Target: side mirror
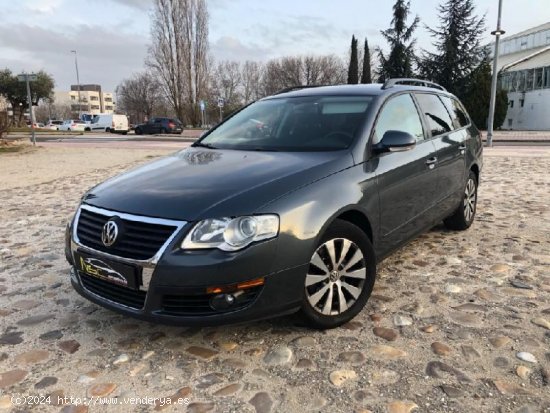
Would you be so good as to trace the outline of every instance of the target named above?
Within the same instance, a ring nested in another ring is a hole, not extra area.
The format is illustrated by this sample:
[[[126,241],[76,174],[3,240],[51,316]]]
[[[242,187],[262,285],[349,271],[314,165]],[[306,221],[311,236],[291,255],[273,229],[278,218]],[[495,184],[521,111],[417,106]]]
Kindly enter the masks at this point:
[[[393,130],[388,130],[383,136],[381,141],[372,148],[378,153],[387,152],[393,152],[406,151],[412,149],[416,146],[416,140],[414,136],[408,133],[403,131]]]

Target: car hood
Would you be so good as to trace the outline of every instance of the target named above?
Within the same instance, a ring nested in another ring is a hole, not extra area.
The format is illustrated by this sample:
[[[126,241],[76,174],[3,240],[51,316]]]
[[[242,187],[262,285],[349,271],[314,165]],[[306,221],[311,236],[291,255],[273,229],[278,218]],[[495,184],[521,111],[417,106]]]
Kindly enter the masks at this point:
[[[354,162],[349,151],[317,152],[267,152],[207,149],[191,147],[172,155],[139,167],[108,180],[91,189],[83,198],[85,203],[105,209],[147,216],[192,221],[210,217],[233,216],[249,214],[269,202],[291,191],[351,166]]]

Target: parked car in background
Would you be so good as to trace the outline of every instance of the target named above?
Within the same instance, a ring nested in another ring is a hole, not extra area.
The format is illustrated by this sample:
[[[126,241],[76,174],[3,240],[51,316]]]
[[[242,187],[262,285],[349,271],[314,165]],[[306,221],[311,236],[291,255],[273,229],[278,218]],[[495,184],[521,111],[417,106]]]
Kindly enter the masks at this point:
[[[68,119],[70,120],[66,120],[60,125],[59,126],[57,130],[62,131],[79,131],[83,132],[85,129],[86,124],[82,121],[77,119]]]
[[[483,162],[480,133],[457,98],[439,85],[418,79],[389,79],[385,84],[349,85],[307,88],[299,87],[257,101],[213,128],[187,149],[108,180],[87,191],[66,233],[66,257],[72,265],[71,283],[80,294],[99,305],[145,320],[187,325],[211,325],[247,321],[300,311],[302,319],[314,328],[333,328],[348,322],[363,309],[374,287],[377,263],[410,240],[442,221],[451,230],[467,230],[475,220],[478,184]],[[419,242],[426,259],[438,263],[441,257]],[[467,234],[456,238],[466,249],[472,241]],[[118,278],[115,284],[106,268],[115,270]],[[410,274],[403,273],[403,279],[411,280]]]
[[[55,130],[59,130],[59,128],[63,123],[63,121],[61,120],[50,120],[46,123],[45,127],[46,129]]]
[[[90,124],[86,124],[86,131],[120,133],[126,135],[129,130],[129,123],[127,115],[115,114],[99,114],[94,116]]]
[[[156,117],[151,119],[146,123],[137,125],[135,128],[135,132],[137,135],[146,134],[173,134],[171,133],[180,134],[183,132],[183,123],[179,119],[175,118],[160,117]]]

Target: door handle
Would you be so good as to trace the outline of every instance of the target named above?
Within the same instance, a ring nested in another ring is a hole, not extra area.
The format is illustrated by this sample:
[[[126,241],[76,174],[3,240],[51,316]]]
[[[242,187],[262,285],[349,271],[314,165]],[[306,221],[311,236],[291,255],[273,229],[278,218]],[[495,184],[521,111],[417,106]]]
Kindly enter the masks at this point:
[[[426,160],[426,166],[427,164],[429,168],[432,169],[434,168],[436,163],[437,163],[438,158],[434,156]]]

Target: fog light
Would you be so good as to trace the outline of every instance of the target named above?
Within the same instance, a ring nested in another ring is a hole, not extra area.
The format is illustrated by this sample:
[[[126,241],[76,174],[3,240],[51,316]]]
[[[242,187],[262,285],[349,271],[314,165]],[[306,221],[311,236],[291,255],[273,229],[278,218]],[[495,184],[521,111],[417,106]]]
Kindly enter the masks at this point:
[[[214,310],[221,311],[227,310],[231,308],[235,304],[236,300],[235,296],[232,294],[218,294],[210,299],[210,305]]]

